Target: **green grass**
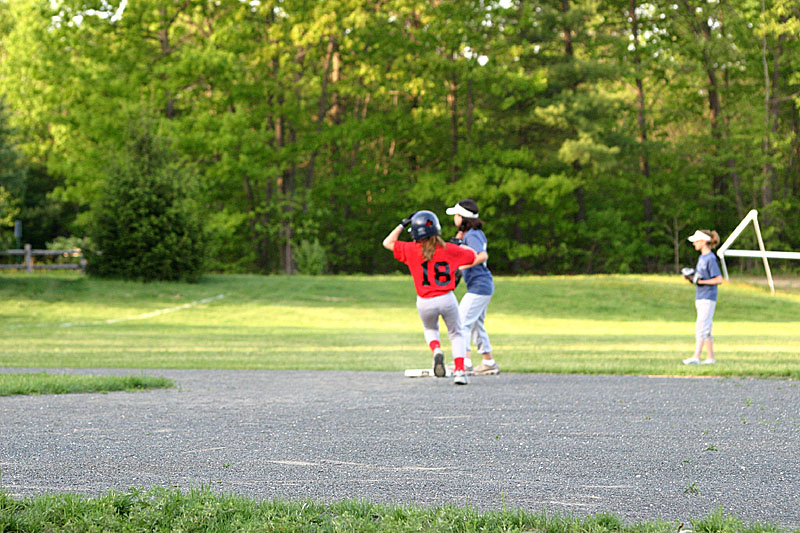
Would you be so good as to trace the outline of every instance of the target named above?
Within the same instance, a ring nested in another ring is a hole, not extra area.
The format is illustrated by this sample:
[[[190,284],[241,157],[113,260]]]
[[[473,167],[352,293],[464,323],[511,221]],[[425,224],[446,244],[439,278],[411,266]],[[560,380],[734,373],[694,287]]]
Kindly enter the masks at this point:
[[[128,282],[90,279],[74,273],[28,274],[0,274],[0,332],[3,340],[0,367],[73,367],[400,370],[430,365],[409,276],[208,276],[197,284]],[[800,377],[800,293],[781,291],[774,297],[764,288],[736,282],[722,285],[714,326],[718,366],[686,367],[679,362],[694,350],[694,288],[678,276],[496,277],[496,291],[486,320],[496,356],[504,372],[530,372],[704,376]],[[142,318],[143,314],[175,307],[218,295],[225,297],[176,311]]]
[[[161,377],[154,377],[142,375],[136,376],[93,376],[58,374],[39,372],[37,373],[0,373],[0,396],[19,395],[54,394],[77,393],[92,393],[116,391],[139,391],[156,388],[171,388],[175,386],[171,380]]]
[[[148,491],[112,492],[97,498],[89,498],[74,494],[48,495],[19,499],[0,493],[0,531],[113,531],[141,531],[162,532],[185,531],[221,532],[244,531],[313,531],[318,532],[355,531],[371,532],[388,531],[472,532],[485,531],[537,531],[551,533],[615,532],[648,533],[674,533],[679,530],[676,522],[654,522],[626,523],[615,515],[607,514],[578,518],[562,515],[510,510],[480,512],[472,508],[443,507],[429,508],[374,504],[364,501],[345,501],[329,504],[307,501],[257,501],[238,496],[214,494],[207,490],[195,490],[184,494],[178,489],[155,488]],[[782,531],[777,526],[745,523],[718,510],[683,527],[699,533],[724,532],[744,532],[753,533]]]

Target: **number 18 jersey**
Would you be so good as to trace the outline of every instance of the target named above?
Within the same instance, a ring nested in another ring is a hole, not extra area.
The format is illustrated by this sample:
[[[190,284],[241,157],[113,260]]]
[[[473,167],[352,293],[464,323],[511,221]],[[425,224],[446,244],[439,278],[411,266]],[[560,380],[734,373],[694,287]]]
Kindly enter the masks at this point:
[[[450,243],[446,243],[444,248],[436,247],[432,260],[428,261],[422,254],[422,244],[417,242],[395,241],[393,252],[395,258],[407,265],[412,276],[417,294],[423,298],[430,298],[443,295],[455,289],[455,272],[459,266],[472,264],[475,258],[475,254],[472,250]]]

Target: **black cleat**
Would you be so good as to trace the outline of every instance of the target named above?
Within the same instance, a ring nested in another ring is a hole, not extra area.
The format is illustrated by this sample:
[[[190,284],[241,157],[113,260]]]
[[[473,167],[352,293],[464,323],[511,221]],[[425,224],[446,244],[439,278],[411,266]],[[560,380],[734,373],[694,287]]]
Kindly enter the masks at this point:
[[[442,349],[438,349],[434,352],[433,367],[433,371],[435,376],[440,378],[446,376],[446,369],[444,365],[444,355]]]

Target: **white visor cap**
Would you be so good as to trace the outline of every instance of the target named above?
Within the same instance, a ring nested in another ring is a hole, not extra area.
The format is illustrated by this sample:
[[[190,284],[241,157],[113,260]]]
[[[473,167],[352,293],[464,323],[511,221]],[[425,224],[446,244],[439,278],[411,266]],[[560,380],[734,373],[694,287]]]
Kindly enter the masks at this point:
[[[458,214],[465,218],[478,219],[478,213],[474,213],[465,208],[458,203],[452,207],[447,209],[446,212],[447,215],[454,215]]]
[[[687,238],[690,242],[694,242],[700,240],[710,241],[712,240],[711,236],[710,236],[703,232],[699,230],[695,230],[697,231],[691,236]]]

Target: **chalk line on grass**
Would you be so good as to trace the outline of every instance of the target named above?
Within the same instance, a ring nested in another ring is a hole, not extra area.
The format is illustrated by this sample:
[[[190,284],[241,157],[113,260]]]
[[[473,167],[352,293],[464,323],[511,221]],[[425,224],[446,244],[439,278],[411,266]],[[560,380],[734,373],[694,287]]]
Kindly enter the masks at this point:
[[[51,323],[19,324],[6,326],[6,328],[41,327],[55,327],[64,328],[84,326],[108,325],[126,321],[139,320],[155,317],[173,312],[187,309],[225,298],[226,294],[219,294],[219,295],[191,302],[173,307],[161,309],[146,313],[111,319],[95,321],[79,322],[69,322],[58,324]]]

